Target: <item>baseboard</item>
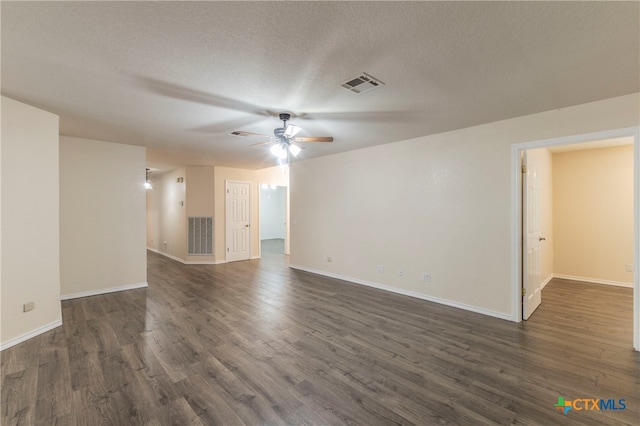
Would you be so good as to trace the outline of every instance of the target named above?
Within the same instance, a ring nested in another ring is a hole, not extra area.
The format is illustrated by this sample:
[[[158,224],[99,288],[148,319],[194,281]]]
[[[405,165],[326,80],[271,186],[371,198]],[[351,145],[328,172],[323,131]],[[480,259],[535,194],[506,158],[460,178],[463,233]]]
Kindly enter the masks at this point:
[[[186,265],[214,265],[219,264],[226,263],[226,261],[187,261],[178,257],[172,255],[168,253],[149,247],[147,247],[147,251],[148,250],[166,257],[170,259],[174,260]]]
[[[0,344],[0,351],[2,351],[32,338],[49,331],[57,327],[62,326],[62,320],[60,319],[45,325],[22,335],[9,340]]]
[[[324,276],[338,279],[386,291],[424,300],[452,307],[509,321],[513,321],[512,315],[493,311],[478,307],[464,304],[446,299],[439,298],[423,294],[385,285],[356,278],[331,273],[304,267],[297,265],[290,265],[291,268]]]
[[[68,294],[64,294],[60,296],[60,300],[67,300],[86,297],[116,292],[149,287],[148,286],[148,282],[143,282],[145,283],[140,283],[107,288],[100,289],[83,292],[74,293]]]
[[[609,285],[622,287],[633,288],[635,284],[631,283],[597,279],[585,277],[581,277],[559,274],[553,274],[554,278],[570,280],[575,281],[581,281],[590,283],[599,284]]]
[[[545,289],[543,288],[554,278],[554,274],[552,274],[548,276],[546,280],[542,282],[541,287],[541,289]]]

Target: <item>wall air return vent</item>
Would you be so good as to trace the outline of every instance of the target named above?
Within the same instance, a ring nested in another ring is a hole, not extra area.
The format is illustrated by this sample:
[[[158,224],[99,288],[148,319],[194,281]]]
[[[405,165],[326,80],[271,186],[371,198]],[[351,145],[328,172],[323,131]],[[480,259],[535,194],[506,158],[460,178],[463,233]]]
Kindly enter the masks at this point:
[[[188,217],[188,255],[212,255],[213,217]]]
[[[364,73],[352,78],[341,84],[341,86],[347,89],[352,92],[359,94],[370,91],[377,88],[382,87],[385,83],[365,73]]]

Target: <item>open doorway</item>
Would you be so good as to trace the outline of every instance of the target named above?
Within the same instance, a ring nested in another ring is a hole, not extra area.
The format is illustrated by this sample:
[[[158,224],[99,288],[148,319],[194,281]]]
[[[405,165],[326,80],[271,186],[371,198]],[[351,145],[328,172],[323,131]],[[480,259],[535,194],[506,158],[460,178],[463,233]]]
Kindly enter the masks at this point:
[[[512,151],[513,175],[513,198],[515,202],[513,206],[514,220],[513,257],[514,273],[513,279],[514,307],[514,319],[519,322],[523,319],[523,308],[526,308],[528,287],[527,279],[531,276],[526,251],[524,255],[522,251],[527,243],[527,233],[528,227],[526,221],[527,206],[523,204],[527,197],[527,193],[522,191],[522,185],[526,183],[525,169],[521,169],[521,160],[525,152],[541,148],[548,148],[552,151],[562,151],[559,147],[573,145],[568,149],[575,148],[579,143],[626,138],[630,139],[633,144],[633,200],[631,204],[633,212],[632,221],[632,234],[633,244],[631,266],[622,264],[622,268],[631,269],[633,292],[633,345],[636,350],[640,350],[639,344],[640,338],[640,319],[638,313],[639,298],[638,281],[638,259],[640,235],[638,213],[639,185],[638,170],[638,128],[630,128],[578,136],[530,142],[514,145]],[[560,278],[580,278],[580,276],[571,276],[559,273]],[[541,279],[544,284],[549,281],[543,273]],[[609,281],[601,284],[612,284],[614,280]],[[542,245],[546,242],[542,236]],[[541,234],[535,236],[541,239]]]
[[[261,248],[261,254],[284,254],[288,253],[287,246],[288,225],[287,218],[287,187],[263,183],[260,186],[260,193],[259,200],[260,206],[259,211],[260,221],[259,232]]]

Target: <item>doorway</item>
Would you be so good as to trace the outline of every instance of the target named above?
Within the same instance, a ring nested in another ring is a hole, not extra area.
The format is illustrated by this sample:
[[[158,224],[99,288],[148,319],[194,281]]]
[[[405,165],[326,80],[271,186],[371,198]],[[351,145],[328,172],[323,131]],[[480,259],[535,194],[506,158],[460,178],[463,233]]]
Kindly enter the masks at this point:
[[[287,187],[264,183],[259,185],[259,216],[260,224],[259,228],[260,248],[260,253],[283,254],[287,254],[288,228],[287,214],[288,206],[288,194]]]
[[[526,151],[541,148],[549,148],[595,141],[629,137],[633,139],[633,195],[633,273],[633,345],[636,350],[640,350],[640,315],[638,310],[640,303],[640,295],[638,279],[639,229],[638,209],[639,173],[639,147],[638,128],[630,128],[604,132],[516,144],[512,146],[512,195],[515,202],[512,206],[512,219],[513,231],[512,246],[513,250],[512,263],[513,278],[512,283],[514,320],[518,322],[523,321],[523,301],[526,296],[523,290],[527,285],[527,279],[529,272],[523,274],[527,265],[527,260],[522,251],[524,245],[527,241],[526,230],[526,213],[523,208],[523,200],[526,200],[526,195],[521,189],[526,180],[521,164],[521,158]]]

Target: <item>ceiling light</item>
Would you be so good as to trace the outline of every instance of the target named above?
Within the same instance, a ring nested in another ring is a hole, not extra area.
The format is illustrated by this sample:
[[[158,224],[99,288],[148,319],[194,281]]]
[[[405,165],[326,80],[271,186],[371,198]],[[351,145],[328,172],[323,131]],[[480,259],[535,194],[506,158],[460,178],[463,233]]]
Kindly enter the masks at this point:
[[[293,125],[289,124],[286,128],[283,135],[287,138],[291,138],[295,136],[301,129],[300,127]]]
[[[301,151],[301,148],[296,145],[292,144],[290,144],[288,148],[290,153],[296,158]]]
[[[275,144],[277,145],[273,145],[270,149],[271,153],[278,158],[282,159],[286,159],[287,157],[287,152],[286,145],[284,144]]]
[[[145,189],[152,189],[152,185],[149,181],[150,168],[146,168],[145,182],[144,185]]]

